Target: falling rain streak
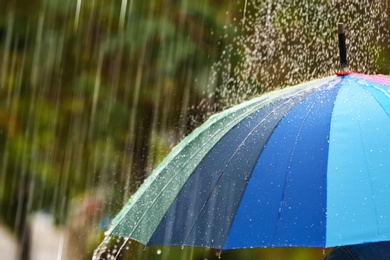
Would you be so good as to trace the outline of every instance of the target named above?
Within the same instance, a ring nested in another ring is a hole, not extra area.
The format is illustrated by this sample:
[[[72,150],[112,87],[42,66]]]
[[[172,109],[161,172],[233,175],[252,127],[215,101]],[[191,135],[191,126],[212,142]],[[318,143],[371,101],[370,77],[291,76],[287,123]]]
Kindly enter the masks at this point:
[[[51,254],[51,259],[72,259],[91,258],[95,250],[95,259],[200,258],[211,259],[228,255],[266,256],[272,254],[287,257],[298,253],[286,250],[268,252],[263,250],[244,252],[221,252],[211,249],[148,247],[127,239],[106,237],[99,248],[110,222],[131,195],[158,164],[181,139],[214,113],[270,90],[333,74],[338,68],[336,24],[343,20],[347,31],[347,44],[350,67],[355,72],[389,74],[389,22],[387,1],[330,0],[307,1],[261,1],[257,0],[221,1],[199,0],[162,1],[106,0],[97,1],[21,0],[0,2],[0,171],[0,251],[9,259],[42,259],[42,254]],[[309,258],[313,258],[313,252],[301,253]],[[39,241],[51,241],[43,245]]]
[[[280,0],[276,1],[245,1],[243,22],[242,27],[231,23],[228,29],[240,31],[222,53],[222,57],[215,65],[223,76],[216,92],[222,96],[218,103],[224,107],[239,103],[259,93],[333,74],[338,68],[337,37],[337,22],[344,22],[347,32],[347,46],[351,71],[370,74],[377,73],[387,74],[389,68],[385,65],[389,50],[388,1],[296,1]],[[235,59],[239,59],[238,63],[231,63]]]

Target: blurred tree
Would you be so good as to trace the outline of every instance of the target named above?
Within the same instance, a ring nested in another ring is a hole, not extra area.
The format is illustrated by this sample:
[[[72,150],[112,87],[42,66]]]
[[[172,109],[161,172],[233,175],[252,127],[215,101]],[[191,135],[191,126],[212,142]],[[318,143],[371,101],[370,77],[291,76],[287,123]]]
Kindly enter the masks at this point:
[[[106,209],[98,208],[93,221],[98,221],[102,214],[115,214],[122,204],[130,195],[152,169],[178,140],[192,128],[188,108],[197,104],[203,97],[205,80],[210,72],[211,66],[219,56],[223,43],[222,35],[227,4],[220,1],[191,3],[184,1],[63,1],[41,0],[29,1],[20,0],[0,2],[0,9],[4,15],[0,17],[0,94],[3,98],[0,102],[0,139],[1,151],[0,214],[9,227],[19,234],[21,241],[28,235],[28,216],[36,210],[46,210],[53,213],[58,223],[65,223],[71,199],[97,187],[102,187],[107,194]]]

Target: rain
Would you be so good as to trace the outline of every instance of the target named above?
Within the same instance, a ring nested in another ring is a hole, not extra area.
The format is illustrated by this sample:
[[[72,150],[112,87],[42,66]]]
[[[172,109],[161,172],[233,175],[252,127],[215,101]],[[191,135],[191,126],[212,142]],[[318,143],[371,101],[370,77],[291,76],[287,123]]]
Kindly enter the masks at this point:
[[[0,256],[5,259],[278,259],[320,259],[326,253],[321,249],[255,249],[220,251],[216,249],[183,247],[147,246],[127,238],[104,236],[112,220],[146,178],[181,140],[215,113],[267,92],[334,74],[338,69],[337,22],[343,22],[346,28],[349,65],[353,72],[372,74],[390,74],[390,33],[389,0],[296,0],[236,0],[154,0],[146,1],[124,0],[119,1],[99,0],[2,0],[0,5]]]

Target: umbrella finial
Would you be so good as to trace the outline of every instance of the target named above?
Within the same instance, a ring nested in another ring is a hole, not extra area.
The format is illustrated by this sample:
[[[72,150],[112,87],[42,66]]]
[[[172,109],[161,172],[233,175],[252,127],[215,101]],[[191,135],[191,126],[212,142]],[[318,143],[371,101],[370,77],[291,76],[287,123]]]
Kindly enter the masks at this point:
[[[342,23],[338,23],[338,36],[339,44],[340,64],[340,71],[335,74],[340,75],[345,75],[351,73],[348,67],[347,59],[346,46],[346,41],[344,28],[344,24]]]

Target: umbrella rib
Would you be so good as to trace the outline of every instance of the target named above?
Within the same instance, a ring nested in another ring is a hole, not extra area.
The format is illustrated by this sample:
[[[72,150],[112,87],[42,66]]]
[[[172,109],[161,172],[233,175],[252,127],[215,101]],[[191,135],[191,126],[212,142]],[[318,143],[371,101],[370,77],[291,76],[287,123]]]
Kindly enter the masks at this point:
[[[235,156],[239,151],[249,137],[259,126],[262,123],[272,114],[279,108],[283,106],[284,104],[288,103],[286,98],[285,97],[286,102],[283,103],[274,110],[272,111],[257,124],[250,132],[240,144],[225,166],[224,168],[219,175],[210,192],[206,200],[203,204],[196,218],[191,227],[191,228],[183,242],[184,245],[186,241],[187,241],[194,228],[196,223],[198,220],[200,216],[202,211],[203,211],[211,197],[212,194],[216,188],[218,183],[222,177],[225,172],[226,168],[228,167]]]

